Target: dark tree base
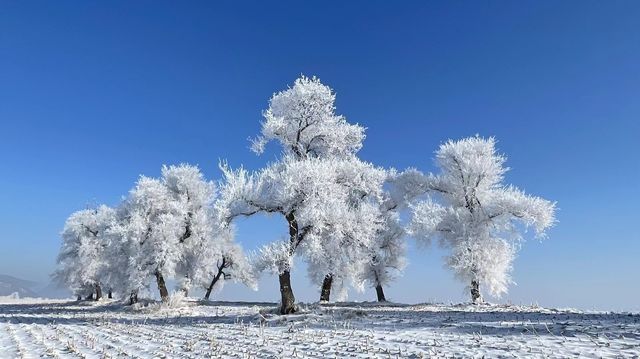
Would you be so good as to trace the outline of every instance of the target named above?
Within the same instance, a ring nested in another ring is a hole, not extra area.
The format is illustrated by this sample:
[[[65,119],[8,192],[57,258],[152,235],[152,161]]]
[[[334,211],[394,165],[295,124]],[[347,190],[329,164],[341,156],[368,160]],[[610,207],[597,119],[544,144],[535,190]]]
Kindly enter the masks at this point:
[[[102,298],[102,290],[100,285],[98,283],[95,287],[96,294],[95,297],[96,302]]]
[[[162,275],[159,271],[156,271],[155,273],[157,284],[159,290],[160,296],[163,302],[167,302],[169,298],[168,290],[167,290],[165,281]]]
[[[472,302],[475,304],[481,303],[482,299],[479,288],[479,281],[475,280],[471,280],[471,292]]]
[[[323,302],[329,302],[330,300],[330,296],[333,277],[329,274],[325,276],[321,289],[320,301]]]
[[[290,271],[285,271],[279,275],[279,279],[281,296],[281,301],[280,314],[294,314],[297,310],[295,306],[295,298],[291,287],[290,276]]]
[[[137,291],[134,291],[130,293],[129,302],[130,305],[132,305],[138,302],[138,296]]]
[[[386,302],[386,299],[383,288],[381,285],[377,285],[376,287],[376,291],[377,297],[378,302]]]

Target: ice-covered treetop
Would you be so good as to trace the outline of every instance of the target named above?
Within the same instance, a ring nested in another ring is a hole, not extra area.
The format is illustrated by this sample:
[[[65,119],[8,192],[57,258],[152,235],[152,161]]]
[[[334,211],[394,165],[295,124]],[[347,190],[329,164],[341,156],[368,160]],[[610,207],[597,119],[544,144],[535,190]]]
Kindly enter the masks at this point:
[[[198,167],[193,165],[183,164],[178,165],[173,165],[169,166],[163,165],[162,170],[162,181],[169,190],[175,199],[182,203],[189,210],[198,209],[202,207],[211,205],[216,195],[216,190],[214,182],[206,180]]]
[[[210,206],[215,198],[216,190],[214,182],[206,180],[197,166],[185,164],[162,166],[162,175],[159,179],[142,176],[138,180],[134,189],[130,191],[130,195],[128,199],[128,205],[136,207],[144,213],[162,213],[172,211],[187,212]]]
[[[84,237],[96,237],[100,233],[104,232],[111,223],[115,215],[115,210],[105,205],[101,205],[94,209],[86,209],[75,212],[66,220],[62,236],[67,236],[74,237],[78,239]]]
[[[476,136],[456,141],[450,140],[440,146],[436,154],[436,161],[438,166],[442,171],[438,185],[440,189],[450,192],[458,191],[460,196],[473,195],[472,191],[477,194],[499,187],[508,168],[503,166],[507,158],[496,152],[495,146],[496,140],[492,137],[486,139]]]
[[[148,217],[154,217],[162,213],[169,212],[172,208],[172,204],[169,200],[170,196],[168,188],[160,180],[144,176],[141,176],[134,187],[131,191],[126,203],[133,212],[138,212],[141,216]]]
[[[252,141],[252,150],[257,153],[262,153],[266,144],[273,140],[278,141],[283,147],[286,154],[290,154],[299,159],[313,157],[345,156],[354,154],[362,147],[362,143],[365,137],[363,127],[357,124],[349,124],[344,116],[335,114],[335,94],[331,88],[321,83],[318,78],[301,76],[295,82],[293,87],[273,95],[269,103],[269,108],[263,113],[264,119],[262,123],[261,135]]]

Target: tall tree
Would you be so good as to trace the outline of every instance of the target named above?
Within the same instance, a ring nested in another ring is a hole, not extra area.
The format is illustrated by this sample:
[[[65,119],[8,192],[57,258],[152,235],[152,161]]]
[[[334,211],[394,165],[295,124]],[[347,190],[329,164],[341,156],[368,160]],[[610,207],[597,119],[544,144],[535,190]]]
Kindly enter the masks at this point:
[[[264,116],[261,134],[253,143],[254,152],[261,153],[268,142],[275,141],[281,144],[284,153],[281,160],[254,174],[249,174],[242,169],[234,171],[223,166],[226,180],[223,191],[226,203],[228,222],[240,215],[248,216],[258,212],[281,213],[287,221],[289,238],[285,245],[278,243],[264,248],[261,263],[277,272],[279,277],[281,296],[281,314],[295,312],[295,299],[290,281],[291,259],[295,254],[302,254],[311,262],[317,262],[335,247],[343,250],[335,253],[347,258],[349,253],[344,250],[345,246],[352,248],[366,247],[382,222],[372,203],[380,196],[385,172],[355,158],[355,153],[361,148],[365,130],[360,126],[347,123],[344,117],[335,114],[335,93],[316,78],[301,77],[295,81],[294,87],[273,95]],[[325,268],[330,272],[338,272],[345,261],[333,261],[335,268]]]
[[[546,200],[527,195],[517,188],[503,184],[504,175],[508,168],[504,167],[505,157],[496,152],[494,138],[485,139],[477,136],[457,141],[449,141],[440,146],[436,154],[436,162],[441,172],[437,175],[426,175],[419,187],[427,188],[441,195],[443,206],[427,199],[413,206],[410,232],[417,238],[427,242],[436,237],[451,251],[447,258],[447,264],[458,277],[470,283],[471,300],[476,303],[482,301],[480,284],[486,287],[491,295],[498,296],[507,292],[513,260],[522,240],[518,225],[534,228],[537,236],[544,237],[545,231],[554,224],[555,204]]]

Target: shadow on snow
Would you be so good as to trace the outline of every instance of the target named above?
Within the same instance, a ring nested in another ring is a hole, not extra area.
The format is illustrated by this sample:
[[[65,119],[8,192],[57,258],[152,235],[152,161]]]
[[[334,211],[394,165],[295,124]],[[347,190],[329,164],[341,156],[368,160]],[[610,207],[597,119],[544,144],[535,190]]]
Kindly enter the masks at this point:
[[[274,315],[277,303],[259,302],[225,302],[189,301],[183,308],[135,309],[120,302],[86,302],[70,301],[49,303],[22,303],[0,304],[0,323],[49,324],[69,325],[74,324],[93,326],[106,322],[136,325],[156,325],[189,326],[220,324],[239,324],[277,326],[294,325],[298,324],[313,328],[340,328],[341,324],[348,323],[350,327],[384,331],[407,330],[443,330],[467,334],[499,336],[526,335],[571,337],[580,334],[602,335],[640,339],[640,315],[619,313],[586,313],[559,311],[538,311],[524,307],[486,306],[473,307],[465,306],[383,304],[363,303],[339,303],[302,305],[301,313],[285,317]],[[191,314],[188,307],[205,309],[209,311],[205,316],[198,312]],[[233,313],[233,308],[256,309],[238,315]],[[214,307],[217,313],[211,313]]]

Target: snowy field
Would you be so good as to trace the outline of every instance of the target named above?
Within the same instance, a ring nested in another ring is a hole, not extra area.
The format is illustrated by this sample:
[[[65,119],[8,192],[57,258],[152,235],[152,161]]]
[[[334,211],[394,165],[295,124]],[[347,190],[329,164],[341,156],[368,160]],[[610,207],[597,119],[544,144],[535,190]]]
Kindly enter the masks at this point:
[[[273,314],[274,303],[235,303],[215,302],[204,304],[194,301],[168,306],[150,304],[134,308],[107,301],[97,303],[4,298],[0,300],[0,358],[203,358],[331,358],[338,357],[373,358],[476,357],[640,357],[640,314],[554,310],[535,307],[450,305],[385,305],[353,303],[303,306],[300,315],[282,316]]]

